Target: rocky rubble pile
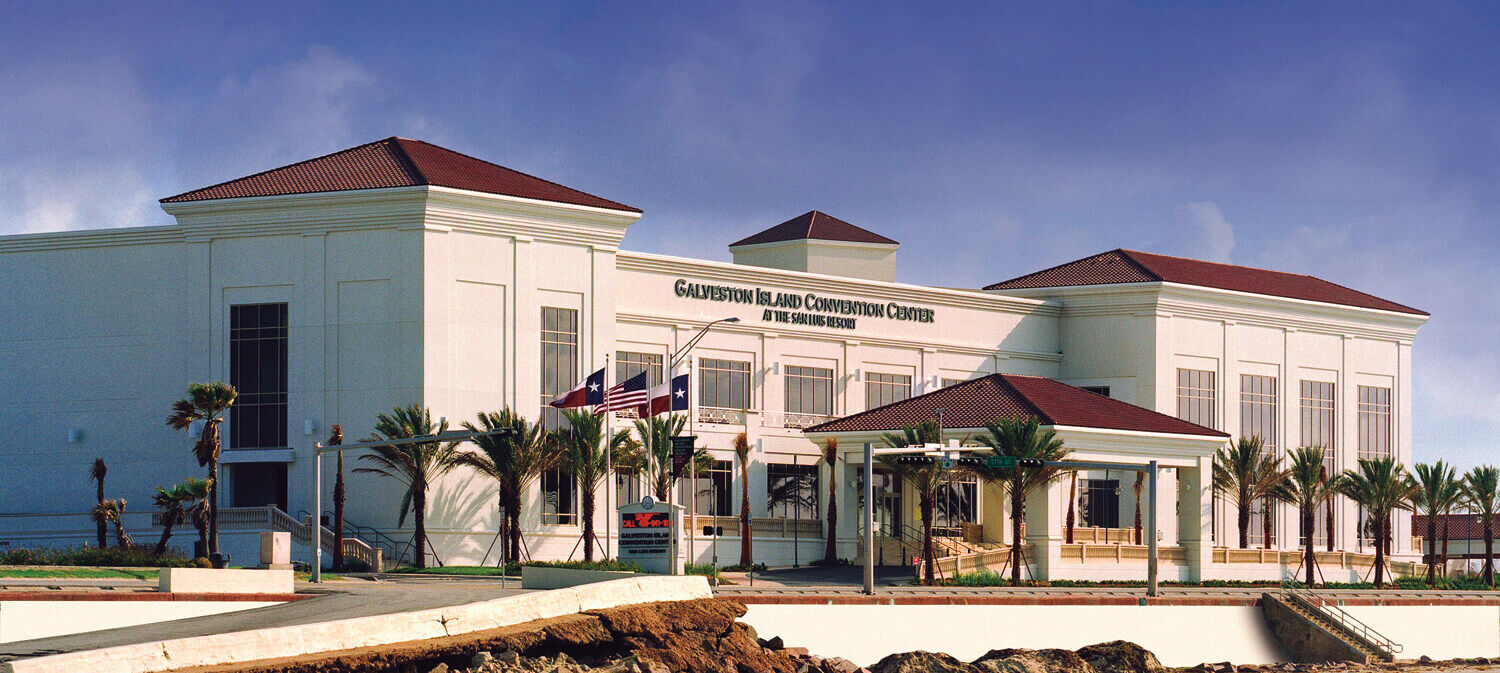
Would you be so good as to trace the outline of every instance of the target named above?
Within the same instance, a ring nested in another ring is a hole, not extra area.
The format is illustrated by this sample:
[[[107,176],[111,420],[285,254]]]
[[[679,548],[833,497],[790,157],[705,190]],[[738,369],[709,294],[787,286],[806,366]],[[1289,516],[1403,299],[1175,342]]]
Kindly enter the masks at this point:
[[[874,673],[1164,673],[1168,671],[1152,653],[1133,643],[1115,641],[1086,647],[1076,651],[1060,649],[1007,649],[993,650],[971,662],[964,662],[948,654],[919,651],[889,655],[869,669]]]

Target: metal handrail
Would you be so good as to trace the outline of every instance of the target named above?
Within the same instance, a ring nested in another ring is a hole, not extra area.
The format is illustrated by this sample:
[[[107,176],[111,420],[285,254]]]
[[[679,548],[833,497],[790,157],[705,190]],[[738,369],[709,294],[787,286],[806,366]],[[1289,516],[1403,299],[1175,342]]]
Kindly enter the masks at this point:
[[[1300,587],[1288,580],[1283,580],[1280,584],[1280,590],[1284,597],[1299,601],[1348,630],[1351,634],[1391,657],[1403,651],[1402,645],[1379,633],[1337,605],[1318,594]]]

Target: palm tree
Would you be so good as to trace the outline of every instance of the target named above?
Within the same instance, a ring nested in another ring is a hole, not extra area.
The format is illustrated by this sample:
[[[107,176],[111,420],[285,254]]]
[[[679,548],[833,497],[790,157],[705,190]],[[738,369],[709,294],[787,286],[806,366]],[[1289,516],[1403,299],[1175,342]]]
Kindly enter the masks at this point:
[[[582,534],[585,562],[593,562],[595,541],[594,522],[596,506],[596,493],[599,483],[607,476],[610,463],[622,459],[627,447],[634,442],[627,430],[618,430],[610,439],[608,447],[602,448],[605,430],[603,417],[588,411],[563,410],[568,427],[557,432],[557,440],[560,445],[559,466],[575,477],[582,495]]]
[[[951,481],[953,470],[944,470],[938,461],[924,456],[908,456],[886,455],[880,457],[880,461],[894,472],[897,478],[901,479],[916,492],[922,524],[923,548],[923,583],[933,585],[936,571],[932,532],[935,504],[940,493]],[[941,431],[937,421],[931,419],[903,429],[901,433],[884,433],[883,440],[886,445],[893,448],[911,447],[940,442]],[[866,531],[866,535],[873,535],[873,531]]]
[[[193,453],[200,467],[206,467],[209,492],[205,511],[208,521],[208,534],[207,551],[212,559],[219,559],[217,512],[217,495],[219,463],[221,448],[219,428],[225,413],[233,404],[238,394],[231,385],[221,382],[189,384],[186,397],[173,403],[173,412],[166,420],[167,425],[177,430],[188,430],[196,420],[204,422],[199,439],[193,446]]]
[[[837,473],[838,443],[836,438],[829,437],[822,448],[822,459],[829,467],[828,492],[828,500],[826,518],[826,534],[824,563],[833,564],[837,559],[836,530],[837,519],[836,492],[836,486],[839,480]]]
[[[1492,590],[1495,584],[1494,575],[1493,546],[1494,542],[1493,519],[1500,511],[1500,470],[1493,466],[1486,465],[1473,468],[1463,477],[1463,487],[1465,502],[1470,508],[1482,517],[1485,548],[1485,562],[1483,571],[1486,583]]]
[[[1139,546],[1143,544],[1143,519],[1141,503],[1143,489],[1145,476],[1145,472],[1136,472],[1133,484],[1134,506],[1133,522],[1134,544]]]
[[[1334,499],[1341,492],[1342,484],[1342,475],[1331,475],[1330,466],[1325,464],[1322,469],[1321,478],[1328,483],[1324,490],[1325,525],[1327,550],[1331,552],[1336,551]]]
[[[1387,457],[1373,460],[1359,460],[1359,470],[1346,472],[1342,493],[1361,507],[1367,512],[1374,535],[1375,557],[1374,584],[1378,588],[1383,587],[1385,559],[1389,542],[1388,528],[1393,513],[1398,510],[1412,511],[1412,499],[1417,496],[1421,487],[1394,458]]]
[[[1429,550],[1425,559],[1427,563],[1427,579],[1430,586],[1435,587],[1439,555],[1437,531],[1439,520],[1449,513],[1462,496],[1462,489],[1455,470],[1441,461],[1434,464],[1420,463],[1414,466],[1415,484],[1419,487],[1413,499],[1414,508],[1427,514],[1426,542]]]
[[[655,497],[664,502],[668,499],[669,490],[676,480],[672,473],[672,438],[681,435],[686,425],[686,416],[681,414],[667,414],[634,421],[634,427],[642,449],[640,456],[646,463],[635,466],[645,475]],[[695,455],[694,461],[702,460],[700,456]]]
[[[986,426],[987,433],[979,439],[997,456],[1014,458],[1020,461],[1056,462],[1065,459],[1069,451],[1053,429],[1041,430],[1039,422],[1034,416],[1025,418],[1002,420]],[[1012,528],[1011,564],[1012,584],[1019,585],[1021,578],[1020,566],[1022,562],[1021,529],[1026,507],[1025,500],[1033,492],[1048,485],[1057,479],[1062,471],[1060,467],[1041,464],[1019,464],[1014,467],[986,469],[986,478],[1004,483],[1010,496]]]
[[[1068,503],[1068,507],[1065,520],[1065,543],[1070,544],[1074,543],[1074,532],[1076,516],[1075,512],[1077,500],[1077,488],[1078,476],[1077,471],[1070,471],[1071,481]]]
[[[1287,477],[1286,471],[1281,468],[1275,456],[1264,453],[1262,440],[1258,437],[1241,438],[1233,445],[1222,448],[1215,454],[1213,466],[1213,489],[1237,505],[1238,513],[1239,548],[1248,549],[1251,508],[1255,502],[1267,500]]]
[[[462,427],[471,432],[489,432],[509,429],[510,433],[477,437],[471,440],[479,449],[478,453],[461,453],[460,461],[478,472],[495,480],[499,491],[499,503],[504,507],[508,534],[504,554],[507,562],[519,562],[522,544],[520,521],[522,499],[533,482],[556,464],[555,440],[540,423],[530,423],[524,417],[506,408],[498,412],[480,412],[476,423],[465,422]]]
[[[337,451],[336,456],[336,477],[333,494],[333,529],[334,547],[332,551],[332,568],[336,571],[343,571],[344,561],[344,540],[346,489],[344,474],[344,457],[342,451]],[[330,435],[325,446],[338,446],[343,444],[343,436],[341,426],[335,423],[330,430]]]
[[[152,497],[153,503],[161,510],[162,534],[154,550],[155,555],[160,556],[166,552],[167,544],[175,526],[188,520],[192,509],[196,509],[195,503],[201,502],[206,497],[208,490],[207,480],[189,477],[185,482],[168,487],[159,487]]]
[[[1306,585],[1310,587],[1314,585],[1316,557],[1313,543],[1316,511],[1327,498],[1329,494],[1340,486],[1340,479],[1328,480],[1323,464],[1324,454],[1322,447],[1298,447],[1288,452],[1290,466],[1287,471],[1287,477],[1274,494],[1275,499],[1296,505],[1299,513],[1299,524],[1304,557],[1303,564],[1306,569]]]
[[[96,485],[96,506],[93,514],[93,518],[96,525],[96,533],[98,548],[103,549],[107,547],[107,521],[104,517],[99,506],[105,502],[104,491],[104,485],[107,472],[107,467],[102,457],[95,457],[90,470],[89,477]]]
[[[739,479],[741,486],[740,527],[741,551],[739,564],[748,568],[752,567],[753,559],[748,470],[750,453],[751,449],[746,432],[740,432],[733,438],[732,443],[739,465]]]
[[[102,519],[114,526],[116,534],[116,543],[119,548],[126,549],[132,546],[132,540],[125,530],[123,525],[122,514],[126,507],[125,498],[104,500],[97,504],[93,512],[96,520]]]
[[[454,442],[434,441],[372,446],[369,453],[360,455],[358,459],[374,463],[375,467],[355,468],[354,472],[380,475],[406,484],[407,488],[400,503],[398,526],[403,526],[408,510],[413,513],[414,527],[413,540],[415,568],[425,568],[427,495],[434,481],[458,465],[463,454]],[[408,439],[441,434],[449,428],[446,421],[434,424],[429,410],[418,403],[407,406],[394,408],[390,414],[381,413],[377,417],[373,435],[362,440],[367,442]],[[316,527],[313,534],[319,534]],[[315,526],[318,518],[314,515]]]

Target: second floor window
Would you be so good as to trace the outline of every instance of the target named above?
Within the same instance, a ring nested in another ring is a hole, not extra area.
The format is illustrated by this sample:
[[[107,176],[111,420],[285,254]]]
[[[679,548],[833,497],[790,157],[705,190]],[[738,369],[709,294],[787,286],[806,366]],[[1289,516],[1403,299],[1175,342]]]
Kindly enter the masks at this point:
[[[230,384],[239,392],[230,412],[230,429],[229,448],[278,448],[287,446],[288,352],[288,303],[269,303],[231,306],[229,344]]]
[[[797,465],[777,463],[767,464],[768,507],[770,517],[775,518],[814,520],[818,519],[818,467],[814,465]]]
[[[1177,373],[1177,415],[1180,419],[1209,428],[1216,428],[1216,384],[1214,371],[1186,369],[1178,368]]]
[[[1360,459],[1376,459],[1392,456],[1391,389],[1386,387],[1358,386],[1358,450]]]
[[[541,421],[548,430],[562,428],[562,418],[560,410],[551,407],[547,404],[564,391],[571,390],[578,382],[578,312],[573,309],[541,307]]]
[[[870,409],[907,399],[911,396],[911,376],[902,374],[868,373],[866,377],[866,408]]]
[[[1279,445],[1277,427],[1278,408],[1277,377],[1254,375],[1242,375],[1240,401],[1240,434],[1242,438],[1259,437],[1262,442],[1263,453],[1274,455]]]
[[[794,366],[785,366],[785,375],[786,400],[785,413],[817,415],[826,416],[832,413],[833,370],[829,368]]]
[[[732,409],[747,409],[749,404],[750,376],[750,362],[705,358],[699,360],[699,405],[705,407]]]
[[[616,355],[616,376],[615,383],[625,381],[637,375],[643,371],[647,373],[647,385],[653,387],[661,383],[663,379],[663,356],[659,354],[619,351]]]

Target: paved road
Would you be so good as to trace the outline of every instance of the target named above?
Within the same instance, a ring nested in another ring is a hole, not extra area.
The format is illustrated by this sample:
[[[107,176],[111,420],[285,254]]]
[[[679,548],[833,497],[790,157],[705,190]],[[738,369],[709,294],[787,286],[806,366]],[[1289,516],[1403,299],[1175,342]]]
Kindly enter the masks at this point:
[[[404,612],[477,602],[524,592],[511,581],[506,589],[491,578],[442,581],[413,580],[379,581],[349,580],[321,584],[298,584],[298,591],[319,592],[318,596],[285,604],[231,613],[95,632],[0,644],[0,661],[51,654],[237,631],[312,623],[372,615]],[[0,587],[63,587],[69,589],[99,586],[100,581],[46,580],[37,582],[6,579],[0,581]],[[109,579],[108,584],[119,590],[121,582]],[[80,609],[87,609],[87,602],[79,603]]]

